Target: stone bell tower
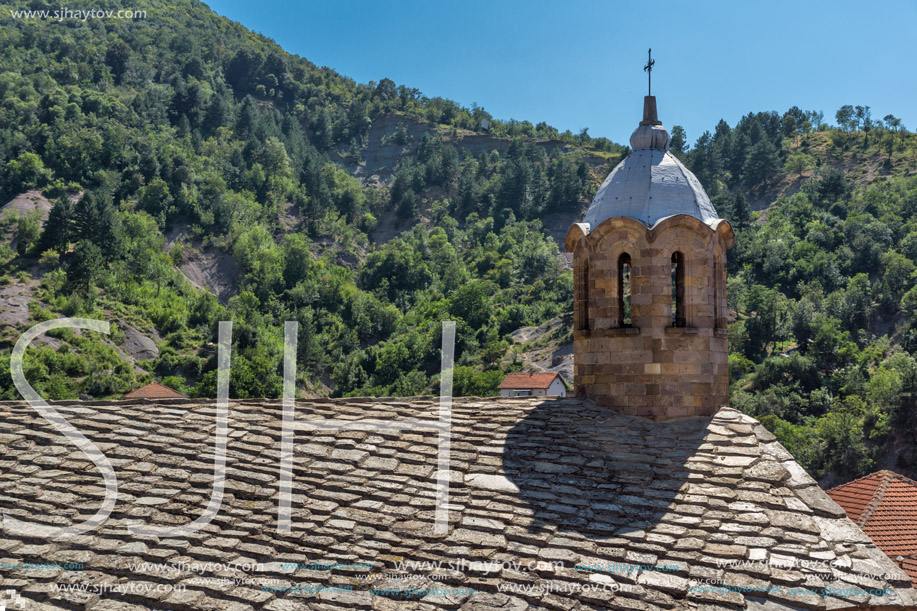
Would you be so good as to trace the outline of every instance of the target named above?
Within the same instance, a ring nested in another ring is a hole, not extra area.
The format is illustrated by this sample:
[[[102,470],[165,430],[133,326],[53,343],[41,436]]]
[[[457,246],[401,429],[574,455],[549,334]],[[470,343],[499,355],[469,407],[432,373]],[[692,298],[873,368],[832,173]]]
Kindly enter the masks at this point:
[[[727,221],[719,218],[700,182],[668,149],[671,137],[657,118],[655,96],[645,96],[643,120],[629,139],[633,152],[608,175],[580,223],[573,223],[566,237],[565,248],[574,255],[574,393],[593,399],[596,403],[627,414],[661,419],[711,415],[728,401],[728,381],[726,311],[726,252],[734,243],[734,232]]]

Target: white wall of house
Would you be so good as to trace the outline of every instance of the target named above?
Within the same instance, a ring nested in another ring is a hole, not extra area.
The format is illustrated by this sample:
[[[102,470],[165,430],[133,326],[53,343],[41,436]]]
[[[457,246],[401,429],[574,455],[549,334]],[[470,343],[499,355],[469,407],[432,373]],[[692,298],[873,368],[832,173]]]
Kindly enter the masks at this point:
[[[566,387],[562,381],[559,377],[554,379],[547,392],[548,395],[555,395],[561,397],[566,397]]]
[[[566,388],[560,378],[555,378],[547,390],[543,389],[500,389],[500,397],[538,396],[554,395],[562,397],[566,397]]]

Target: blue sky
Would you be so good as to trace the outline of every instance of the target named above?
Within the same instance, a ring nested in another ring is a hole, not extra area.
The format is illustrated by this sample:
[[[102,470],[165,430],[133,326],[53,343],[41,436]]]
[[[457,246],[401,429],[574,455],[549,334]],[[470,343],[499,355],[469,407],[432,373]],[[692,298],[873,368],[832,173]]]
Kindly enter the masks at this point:
[[[575,132],[587,126],[590,134],[625,143],[640,117],[647,84],[643,68],[649,46],[654,55],[653,90],[664,125],[684,125],[690,143],[722,117],[732,125],[747,111],[784,110],[793,105],[820,111],[833,123],[835,110],[844,104],[871,105],[874,119],[893,113],[912,131],[917,124],[917,1],[893,0],[866,3],[837,0],[807,0],[758,2],[650,1],[646,2],[505,0],[449,2],[441,0],[282,2],[274,0],[214,0],[208,3],[215,11],[275,40],[287,50],[363,83],[385,77],[420,90],[426,95],[450,98],[466,106],[476,102],[498,118],[540,121]]]

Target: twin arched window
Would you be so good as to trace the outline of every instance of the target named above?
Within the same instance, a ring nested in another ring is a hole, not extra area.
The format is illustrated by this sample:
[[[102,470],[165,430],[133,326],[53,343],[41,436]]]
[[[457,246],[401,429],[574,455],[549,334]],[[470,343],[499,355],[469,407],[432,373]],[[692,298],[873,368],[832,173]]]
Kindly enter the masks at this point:
[[[677,251],[672,254],[671,263],[672,327],[686,327],[685,291],[685,260],[682,252]],[[618,301],[620,326],[625,327],[631,326],[631,281],[632,265],[630,255],[625,252],[620,255],[618,261]]]

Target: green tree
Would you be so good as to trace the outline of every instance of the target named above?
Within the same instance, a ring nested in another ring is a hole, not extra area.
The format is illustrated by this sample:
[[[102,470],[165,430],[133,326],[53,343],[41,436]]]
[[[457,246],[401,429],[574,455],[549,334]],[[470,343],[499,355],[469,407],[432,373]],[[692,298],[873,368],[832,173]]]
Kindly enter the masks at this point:
[[[749,288],[745,296],[745,308],[748,317],[745,321],[745,328],[748,338],[748,353],[758,360],[762,359],[776,344],[783,336],[785,317],[785,304],[781,301],[782,296],[777,290],[760,285],[755,285]]]
[[[18,220],[17,241],[17,251],[20,256],[25,256],[39,238],[40,232],[39,222],[35,215],[28,215]]]
[[[294,233],[285,237],[283,248],[283,279],[287,288],[291,288],[300,282],[308,278],[313,268],[313,263],[311,251],[308,240],[304,235]]]
[[[160,227],[164,227],[168,219],[175,211],[174,203],[167,183],[159,177],[152,180],[149,184],[141,188],[139,194],[139,207],[155,218],[158,222]]]
[[[838,124],[843,130],[845,133],[850,131],[855,124],[855,111],[853,105],[843,105],[836,113],[835,117]]]
[[[233,247],[233,252],[241,269],[245,274],[246,283],[252,286],[259,298],[266,298],[269,293],[278,289],[282,283],[284,269],[282,252],[270,234],[260,225],[256,225],[240,236]]]
[[[812,156],[805,153],[799,153],[788,157],[783,168],[787,174],[793,174],[800,175],[805,171],[813,167],[816,162]]]
[[[864,418],[866,411],[866,405],[860,397],[851,396],[845,398],[836,409],[818,420],[817,429],[823,445],[823,471],[831,470],[849,477],[857,477],[869,472],[873,463],[864,433]]]
[[[683,127],[679,125],[674,125],[671,132],[671,138],[670,149],[680,154],[686,152],[687,148],[686,133]]]
[[[45,224],[41,238],[40,251],[52,249],[62,255],[68,250],[71,242],[76,237],[76,230],[74,218],[74,207],[72,201],[65,195],[58,200],[49,212],[49,217]]]
[[[855,108],[855,126],[859,129],[861,128],[864,133],[864,146],[868,145],[868,134],[872,127],[871,112],[869,106],[863,106],[857,105]]]
[[[105,63],[111,70],[115,78],[115,82],[120,84],[127,69],[131,54],[131,49],[127,44],[121,41],[117,41],[108,46],[105,56]]]
[[[51,173],[44,165],[40,157],[34,153],[24,152],[8,162],[0,175],[4,186],[3,193],[5,197],[15,195],[29,190],[43,187],[50,181]]]
[[[76,239],[88,240],[97,246],[106,260],[110,261],[120,256],[122,248],[122,239],[120,221],[117,212],[107,196],[87,191],[74,205],[73,211],[74,235]]]
[[[900,128],[902,123],[901,119],[898,118],[891,114],[887,114],[883,119],[886,127],[889,131],[898,131]]]
[[[751,187],[763,184],[766,188],[768,182],[777,172],[780,166],[778,149],[767,139],[762,139],[749,150],[743,169],[744,185]]]
[[[476,330],[481,328],[489,322],[493,313],[493,309],[490,296],[495,292],[496,288],[492,283],[486,282],[473,281],[466,284],[457,290],[450,299],[450,312],[455,316],[464,320],[471,328]]]
[[[501,370],[477,371],[473,367],[463,366],[458,366],[454,368],[453,381],[453,395],[458,396],[467,396],[490,397],[499,395],[498,387],[506,375]]]
[[[896,306],[904,293],[914,284],[915,277],[914,273],[917,266],[908,258],[898,253],[891,251],[885,253],[881,256],[882,278],[886,295]]]
[[[347,117],[348,133],[351,138],[355,139],[361,143],[367,134],[371,125],[371,121],[367,115],[365,105],[359,100],[354,100],[349,107]]]
[[[882,136],[881,145],[885,150],[887,154],[887,159],[890,163],[891,161],[895,146],[895,137],[892,132],[888,132]]]
[[[96,282],[100,276],[104,265],[104,261],[101,249],[91,241],[84,239],[76,243],[72,256],[69,262],[67,273],[68,282],[81,293],[86,294]]]

